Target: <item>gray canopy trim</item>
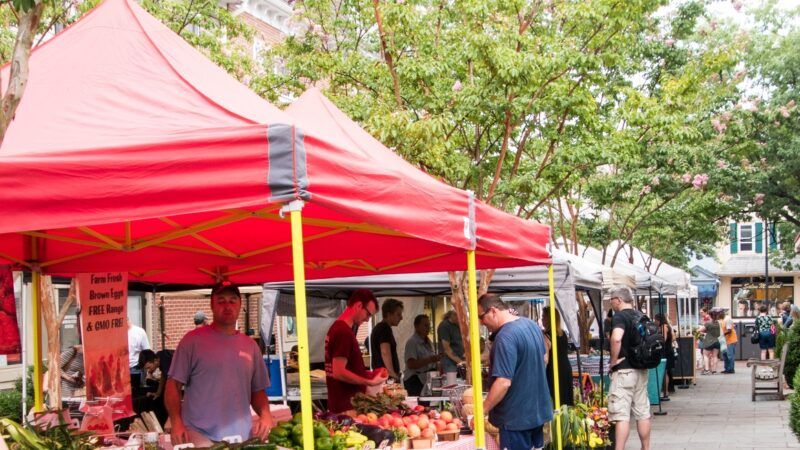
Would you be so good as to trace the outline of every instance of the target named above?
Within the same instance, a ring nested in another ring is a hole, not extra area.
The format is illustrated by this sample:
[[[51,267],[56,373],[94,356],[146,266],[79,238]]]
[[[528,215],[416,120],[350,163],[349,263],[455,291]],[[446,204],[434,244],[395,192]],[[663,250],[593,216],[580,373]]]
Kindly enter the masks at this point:
[[[269,202],[278,202],[299,199],[307,200],[312,197],[308,190],[308,181],[304,133],[293,126],[285,124],[273,124],[268,127],[268,171],[267,182],[271,194]]]
[[[467,236],[470,241],[470,249],[475,250],[477,246],[477,231],[476,214],[475,199],[473,191],[468,190],[468,225]]]

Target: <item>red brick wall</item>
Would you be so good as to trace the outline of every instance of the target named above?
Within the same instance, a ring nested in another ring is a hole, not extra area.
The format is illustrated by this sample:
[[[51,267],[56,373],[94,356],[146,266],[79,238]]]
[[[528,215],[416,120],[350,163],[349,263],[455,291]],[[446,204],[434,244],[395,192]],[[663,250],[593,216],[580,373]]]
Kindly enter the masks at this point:
[[[175,349],[179,341],[186,333],[194,328],[194,316],[197,311],[202,310],[210,320],[212,316],[209,297],[189,294],[157,294],[163,301],[165,330],[166,334],[165,343],[167,349]],[[239,330],[244,333],[249,327],[255,330],[256,336],[260,335],[258,322],[261,294],[249,294],[249,300],[246,300],[247,294],[243,294],[243,303],[239,318]],[[157,305],[152,310],[151,322],[152,326],[151,346],[156,350],[161,350],[161,326],[159,309]],[[245,324],[245,303],[249,301],[250,311],[249,323]]]
[[[284,40],[285,36],[281,31],[271,25],[264,22],[245,12],[239,15],[239,16],[244,22],[255,30],[256,34],[256,38],[260,38],[266,45],[268,47],[274,44],[280,43]]]

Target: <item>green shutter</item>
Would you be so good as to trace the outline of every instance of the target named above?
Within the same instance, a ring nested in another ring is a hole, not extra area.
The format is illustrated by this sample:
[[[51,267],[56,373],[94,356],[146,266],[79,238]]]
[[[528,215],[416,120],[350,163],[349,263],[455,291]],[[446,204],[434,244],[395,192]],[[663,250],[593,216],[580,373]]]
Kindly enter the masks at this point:
[[[776,225],[775,223],[771,223],[770,226],[770,234],[769,236],[770,242],[769,246],[770,250],[777,250],[778,247]]]
[[[755,245],[755,253],[763,253],[763,245],[765,236],[763,230],[763,223],[757,222],[755,225],[755,231],[754,235]]]
[[[738,253],[738,245],[737,224],[735,223],[730,223],[730,230],[729,234],[730,242],[730,251],[732,255]]]

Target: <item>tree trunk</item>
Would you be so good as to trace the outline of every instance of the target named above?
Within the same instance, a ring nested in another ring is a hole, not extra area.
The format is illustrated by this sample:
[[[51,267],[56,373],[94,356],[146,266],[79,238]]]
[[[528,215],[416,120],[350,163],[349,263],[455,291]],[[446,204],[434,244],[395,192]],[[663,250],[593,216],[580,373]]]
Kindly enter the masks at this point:
[[[41,0],[37,0],[32,8],[27,11],[19,11],[19,21],[15,43],[10,64],[9,78],[6,91],[0,101],[0,145],[1,145],[23,95],[28,81],[29,71],[29,62],[32,44],[42,16],[44,4]],[[0,89],[2,89],[2,80],[0,80]]]
[[[48,276],[42,276],[40,284],[40,305],[42,316],[47,332],[47,390],[49,394],[47,398],[47,405],[49,409],[60,409],[61,399],[60,380],[61,380],[60,357],[60,327],[56,322],[57,318],[55,301],[53,297],[51,278]]]
[[[457,315],[460,330],[465,351],[466,371],[467,383],[472,385],[471,372],[471,365],[470,338],[468,318],[468,306],[467,299],[469,298],[468,287],[468,274],[465,272],[449,272],[449,276],[452,294],[451,303]],[[480,271],[480,278],[478,279],[477,292],[478,298],[487,292],[495,271],[494,269]]]
[[[579,341],[579,353],[584,354],[588,354],[589,350],[589,335],[588,331],[589,329],[590,319],[587,306],[580,293],[576,291],[575,298],[579,308],[578,316],[579,334],[580,332]]]
[[[53,289],[50,276],[42,276],[40,285],[41,299],[41,310],[47,332],[47,344],[48,384],[47,388],[49,393],[47,405],[49,409],[61,409],[61,369],[60,365],[61,345],[61,325],[68,309],[75,299],[75,280],[72,281],[67,299],[59,312],[57,308],[56,299],[53,298]]]

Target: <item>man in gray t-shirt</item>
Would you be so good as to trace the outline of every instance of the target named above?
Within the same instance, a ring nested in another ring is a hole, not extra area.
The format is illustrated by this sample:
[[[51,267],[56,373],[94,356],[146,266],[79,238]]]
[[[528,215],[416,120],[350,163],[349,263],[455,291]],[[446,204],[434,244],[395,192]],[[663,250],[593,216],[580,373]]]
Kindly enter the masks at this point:
[[[404,353],[406,362],[406,369],[404,372],[404,386],[410,396],[418,396],[422,395],[428,379],[428,372],[435,371],[437,362],[443,358],[444,354],[436,354],[433,349],[433,345],[428,336],[431,330],[430,319],[425,315],[417,315],[414,320],[415,333],[409,338],[406,344]]]
[[[185,335],[176,349],[170,369],[165,396],[165,401],[172,425],[172,440],[174,444],[191,442],[203,445],[205,440],[220,441],[223,437],[238,435],[245,439],[255,436],[266,438],[272,425],[272,419],[265,390],[269,384],[265,363],[257,344],[249,337],[238,332],[235,326],[241,307],[241,299],[238,289],[233,285],[224,283],[216,286],[212,291],[211,304],[213,315],[213,324],[195,329]],[[251,405],[259,416],[254,428],[250,409]],[[185,386],[184,399],[181,404],[180,388]]]
[[[455,310],[451,310],[446,313],[437,330],[439,342],[440,352],[444,353],[443,364],[444,373],[453,373],[457,372],[457,365],[464,362],[465,352],[456,314]]]

